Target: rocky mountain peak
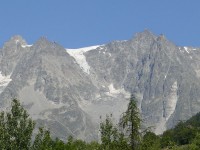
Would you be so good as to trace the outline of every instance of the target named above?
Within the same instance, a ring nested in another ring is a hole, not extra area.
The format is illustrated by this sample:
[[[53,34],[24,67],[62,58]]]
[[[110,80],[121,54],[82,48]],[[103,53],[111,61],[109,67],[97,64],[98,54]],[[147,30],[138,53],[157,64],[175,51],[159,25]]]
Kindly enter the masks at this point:
[[[156,37],[152,32],[147,29],[146,29],[142,32],[136,33],[136,36],[135,34],[134,38],[141,39],[155,39]]]
[[[11,37],[4,45],[1,51],[0,50],[1,54],[0,67],[1,72],[5,75],[9,75],[15,68],[15,67],[20,59],[21,59],[28,50],[27,48],[28,46],[25,40],[19,35],[14,35],[16,36]]]
[[[34,43],[34,47],[35,45],[36,47],[42,49],[40,48],[44,48],[52,44],[52,42],[51,42],[46,38],[48,37],[43,37],[45,36],[41,37]]]
[[[11,38],[8,42],[6,42],[4,46],[7,47],[5,46],[9,46],[9,47],[14,45],[18,46],[16,45],[27,45],[27,42],[21,37],[23,36],[17,35],[16,35],[12,37]]]
[[[32,49],[33,50],[37,53],[41,53],[40,54],[44,53],[46,56],[46,54],[59,55],[67,55],[65,48],[64,48],[58,44],[54,41],[53,42],[49,41],[46,37],[42,37],[40,38],[33,44]]]
[[[159,134],[165,130],[172,127],[180,120],[185,120],[200,110],[200,59],[200,52],[198,48],[178,47],[162,35],[155,35],[147,29],[142,32],[137,33],[133,39],[126,41],[117,41],[93,48],[89,51],[84,48],[76,52],[77,57],[55,42],[51,42],[45,37],[41,37],[36,43],[31,46],[22,46],[25,42],[21,36],[14,36],[5,45],[1,51],[0,60],[0,69],[2,77],[6,76],[6,85],[2,80],[0,83],[0,91],[2,88],[2,93],[0,93],[0,102],[2,108],[5,108],[7,103],[12,97],[19,98],[26,107],[30,114],[38,123],[47,125],[56,137],[66,138],[69,135],[84,139],[92,139],[97,138],[99,117],[112,113],[117,121],[120,116],[126,109],[130,93],[134,93],[138,100],[138,105],[146,127],[155,127],[155,132]]]

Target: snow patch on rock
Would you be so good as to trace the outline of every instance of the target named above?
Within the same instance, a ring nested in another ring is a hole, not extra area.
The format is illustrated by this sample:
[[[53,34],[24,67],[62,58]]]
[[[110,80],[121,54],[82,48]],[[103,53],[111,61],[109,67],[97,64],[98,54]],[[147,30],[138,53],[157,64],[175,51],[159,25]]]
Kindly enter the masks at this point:
[[[12,80],[10,77],[10,75],[6,76],[2,75],[1,71],[0,74],[0,93],[3,92],[3,91],[5,88]]]
[[[130,94],[123,89],[125,88],[115,89],[116,88],[112,85],[114,84],[111,84],[107,87],[109,88],[109,92],[107,92],[107,95],[113,96],[118,94],[122,94],[126,97],[124,98],[129,98],[130,96]]]
[[[188,53],[189,53],[188,48],[189,47],[184,47],[184,50]]]
[[[74,58],[84,72],[88,74],[90,73],[90,67],[87,62],[85,57],[84,53],[89,51],[92,50],[96,49],[101,45],[96,45],[98,46],[92,46],[83,48],[75,49],[66,49],[69,54],[73,57],[74,57]]]
[[[25,48],[33,46],[31,45],[21,45],[21,47]]]

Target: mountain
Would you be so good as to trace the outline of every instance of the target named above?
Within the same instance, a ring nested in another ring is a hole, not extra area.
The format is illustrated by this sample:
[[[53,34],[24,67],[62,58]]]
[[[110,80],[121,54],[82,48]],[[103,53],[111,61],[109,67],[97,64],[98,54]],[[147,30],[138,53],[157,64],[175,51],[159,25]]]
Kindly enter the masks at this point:
[[[200,48],[186,47],[179,47],[170,41],[163,35],[155,35],[146,29],[145,31],[138,33],[132,38],[126,41],[114,41],[108,44],[76,49],[67,49],[54,42],[50,42],[44,37],[41,38],[32,45],[28,45],[24,39],[20,36],[13,36],[0,50],[0,104],[1,110],[7,109],[11,102],[12,98],[18,98],[32,117],[37,122],[37,126],[45,125],[49,128],[54,137],[58,137],[64,140],[70,135],[87,140],[98,139],[98,128],[100,120],[100,116],[105,117],[106,114],[112,113],[117,122],[122,112],[126,110],[131,92],[136,96],[143,120],[143,125],[147,127],[152,127],[155,133],[160,134],[167,129],[174,127],[180,120],[185,120],[197,113],[200,109]]]

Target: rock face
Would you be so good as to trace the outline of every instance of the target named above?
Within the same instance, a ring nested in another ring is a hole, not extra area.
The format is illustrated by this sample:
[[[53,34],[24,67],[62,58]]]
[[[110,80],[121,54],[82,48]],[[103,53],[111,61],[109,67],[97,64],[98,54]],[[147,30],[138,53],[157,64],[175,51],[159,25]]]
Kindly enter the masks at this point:
[[[200,109],[200,49],[189,47],[179,47],[166,39],[163,35],[157,36],[146,30],[141,33],[137,33],[134,38],[126,41],[116,41],[103,45],[95,46],[73,50],[71,49],[66,49],[54,42],[50,42],[45,38],[40,38],[37,42],[32,45],[27,45],[26,41],[20,36],[13,36],[0,50],[0,103],[1,109],[7,108],[13,98],[18,98],[31,115],[33,119],[37,121],[38,126],[47,126],[54,137],[58,137],[64,140],[71,134],[76,138],[81,138],[85,140],[93,140],[98,138],[98,128],[100,120],[100,116],[105,117],[106,114],[112,113],[117,122],[122,112],[126,110],[127,104],[131,93],[136,95],[143,120],[143,126],[150,127],[158,134],[171,127],[181,120],[185,120],[197,113]]]

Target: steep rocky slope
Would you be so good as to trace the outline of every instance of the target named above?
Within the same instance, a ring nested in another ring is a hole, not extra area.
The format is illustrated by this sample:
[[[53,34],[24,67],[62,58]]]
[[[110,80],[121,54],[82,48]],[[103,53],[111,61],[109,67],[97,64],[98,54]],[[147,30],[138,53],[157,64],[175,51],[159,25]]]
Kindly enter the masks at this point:
[[[98,124],[100,120],[100,116],[104,117],[107,113],[112,113],[117,121],[123,111],[125,111],[131,93],[135,94],[138,99],[138,103],[145,126],[153,126],[153,130],[158,134],[169,128],[173,127],[179,120],[185,120],[197,113],[200,109],[200,83],[200,48],[180,47],[169,41],[162,35],[157,36],[146,30],[141,33],[137,33],[132,39],[125,41],[116,41],[103,45],[95,46],[73,50],[64,48],[55,42],[50,42],[45,38],[40,38],[37,42],[29,46],[21,36],[13,36],[0,50],[0,98],[1,108],[4,109],[8,107],[12,98],[16,98],[20,99],[38,125],[46,125],[51,131],[54,136],[64,139],[69,135],[88,140],[98,138]]]

